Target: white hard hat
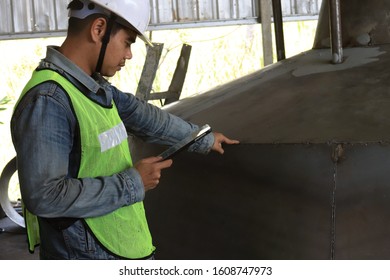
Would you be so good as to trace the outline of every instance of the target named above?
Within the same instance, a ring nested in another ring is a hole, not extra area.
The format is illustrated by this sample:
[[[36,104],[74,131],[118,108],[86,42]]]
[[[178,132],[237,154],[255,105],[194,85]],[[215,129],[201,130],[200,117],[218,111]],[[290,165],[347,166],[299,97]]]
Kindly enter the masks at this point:
[[[145,34],[144,34],[147,29],[150,19],[150,7],[149,0],[76,0],[84,5],[78,9],[70,9],[69,13],[69,17],[74,17],[83,19],[92,14],[102,14],[110,16],[111,12],[115,14],[119,17],[116,21],[124,26],[129,27],[137,32],[139,37],[145,42],[152,46],[152,44]]]

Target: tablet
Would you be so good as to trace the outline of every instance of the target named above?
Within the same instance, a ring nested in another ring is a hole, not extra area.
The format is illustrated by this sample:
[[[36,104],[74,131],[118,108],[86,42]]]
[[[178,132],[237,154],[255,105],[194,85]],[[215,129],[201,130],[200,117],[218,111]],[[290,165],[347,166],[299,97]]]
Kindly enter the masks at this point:
[[[170,159],[171,158],[178,153],[188,147],[192,144],[205,136],[212,131],[210,126],[206,124],[196,131],[181,141],[174,145],[169,148],[160,154],[159,157],[162,157],[162,160]]]

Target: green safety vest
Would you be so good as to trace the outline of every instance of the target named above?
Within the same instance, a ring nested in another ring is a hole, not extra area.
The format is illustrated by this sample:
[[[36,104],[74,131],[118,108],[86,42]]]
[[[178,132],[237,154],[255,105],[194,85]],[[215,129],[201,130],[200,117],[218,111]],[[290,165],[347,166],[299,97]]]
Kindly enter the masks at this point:
[[[19,100],[31,89],[37,85],[50,80],[60,84],[70,97],[80,128],[81,148],[81,160],[78,178],[105,176],[110,176],[131,167],[132,162],[127,139],[127,134],[114,102],[112,108],[105,108],[90,100],[70,82],[59,74],[51,70],[42,70],[34,72],[32,77],[24,89]],[[132,205],[119,208],[113,212],[102,216],[84,219],[95,236],[104,247],[114,254],[126,258],[135,259],[147,257],[153,253],[155,249],[147,223],[144,207],[142,201]],[[25,209],[25,218],[30,252],[40,243],[37,217]]]

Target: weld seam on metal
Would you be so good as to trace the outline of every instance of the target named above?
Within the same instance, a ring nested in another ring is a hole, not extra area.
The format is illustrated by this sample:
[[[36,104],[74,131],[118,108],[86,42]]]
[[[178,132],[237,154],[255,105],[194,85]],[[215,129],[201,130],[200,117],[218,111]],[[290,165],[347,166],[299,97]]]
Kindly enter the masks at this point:
[[[330,252],[332,261],[333,260],[335,259],[335,253],[336,233],[336,199],[337,179],[337,169],[338,161],[334,163],[333,183],[333,188],[331,202],[331,244]]]

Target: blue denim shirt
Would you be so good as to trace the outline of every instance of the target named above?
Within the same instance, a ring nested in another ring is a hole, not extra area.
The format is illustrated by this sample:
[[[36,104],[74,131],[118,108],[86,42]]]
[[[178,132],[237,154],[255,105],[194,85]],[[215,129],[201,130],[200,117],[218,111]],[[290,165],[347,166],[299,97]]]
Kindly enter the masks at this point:
[[[24,202],[31,212],[40,217],[51,218],[65,217],[82,218],[103,215],[111,212],[122,206],[129,205],[143,200],[145,195],[143,184],[140,176],[136,168],[131,168],[109,177],[89,178],[76,178],[80,161],[80,141],[77,121],[71,106],[69,98],[62,88],[54,82],[45,82],[29,91],[19,103],[14,112],[11,122],[11,132],[13,141],[17,154],[18,172],[22,195]],[[110,106],[113,99],[128,132],[148,142],[171,145],[184,138],[198,127],[135,97],[134,95],[122,92],[102,78],[96,80],[89,76],[54,48],[48,46],[46,58],[42,60],[38,68],[47,68],[55,70],[66,77],[88,97],[102,106]],[[214,141],[213,134],[209,134],[202,140],[191,146],[188,150],[202,153],[208,153]]]

